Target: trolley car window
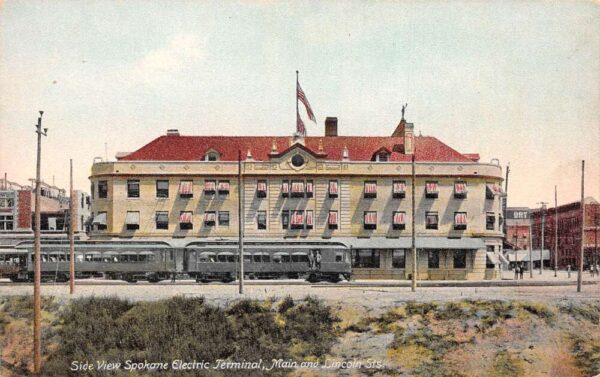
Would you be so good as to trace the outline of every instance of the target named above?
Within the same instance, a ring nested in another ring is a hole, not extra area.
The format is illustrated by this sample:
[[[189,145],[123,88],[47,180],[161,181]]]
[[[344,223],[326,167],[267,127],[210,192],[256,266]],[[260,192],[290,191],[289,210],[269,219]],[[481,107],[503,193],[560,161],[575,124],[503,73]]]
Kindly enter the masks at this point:
[[[256,263],[261,263],[261,255],[259,254],[253,254],[253,262]]]
[[[252,256],[249,254],[244,254],[243,259],[244,257],[244,263],[251,263],[252,261]]]
[[[213,252],[201,252],[199,256],[199,262],[208,262],[212,263],[216,262],[216,254]]]
[[[308,254],[306,253],[293,253],[291,257],[291,261],[295,263],[308,263],[309,259],[308,258]]]
[[[343,262],[344,257],[343,259],[344,253],[342,252],[336,252],[335,257],[335,261],[338,262]]]
[[[84,257],[83,253],[75,253],[75,261],[79,263],[79,262],[83,262],[84,261]]]
[[[227,252],[222,253],[218,254],[217,258],[218,262],[225,263],[231,263],[235,262],[235,259],[233,253]]]
[[[119,261],[118,258],[118,253],[114,252],[104,252],[103,255],[102,261],[106,263],[116,263]]]

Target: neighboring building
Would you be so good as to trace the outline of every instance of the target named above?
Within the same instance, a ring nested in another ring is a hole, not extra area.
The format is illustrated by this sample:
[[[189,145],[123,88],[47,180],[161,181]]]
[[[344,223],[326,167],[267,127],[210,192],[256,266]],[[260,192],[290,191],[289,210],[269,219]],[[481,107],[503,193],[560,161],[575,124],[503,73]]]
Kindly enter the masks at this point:
[[[174,129],[132,153],[118,155],[116,162],[97,162],[92,165],[91,182],[93,226],[91,236],[96,239],[143,238],[162,239],[184,247],[194,241],[217,245],[225,241],[238,241],[238,152],[242,155],[244,235],[247,240],[270,239],[340,242],[353,250],[353,273],[356,278],[409,278],[411,273],[411,160],[414,154],[416,162],[416,228],[420,279],[478,279],[495,276],[503,239],[500,199],[501,194],[502,170],[498,164],[481,163],[477,154],[461,154],[433,137],[414,136],[413,125],[402,120],[392,135],[387,137],[337,136],[337,118],[327,118],[325,136],[309,137],[278,137],[182,136]]]
[[[32,186],[21,185],[4,179],[0,179],[0,245],[11,247],[22,241],[31,240],[34,232],[35,188],[34,190],[35,180],[32,180]],[[41,182],[40,206],[41,230],[43,239],[67,239],[66,235],[69,211],[69,198],[65,196],[66,190]],[[85,232],[85,228],[79,224],[85,224],[89,217],[90,200],[88,195],[80,191],[76,191],[77,197],[83,199],[77,201],[76,211],[76,231],[81,233]]]
[[[528,250],[530,247],[530,238],[531,226],[530,209],[526,207],[508,207],[506,211],[506,240],[512,250]]]
[[[555,215],[558,210],[558,268],[565,270],[569,264],[575,270],[579,264],[579,258],[581,251],[581,230],[582,218],[580,201],[551,208],[547,208],[544,212],[544,249],[550,249],[550,266],[554,267],[555,251]],[[593,262],[600,263],[600,256],[598,243],[600,242],[600,203],[593,198],[587,196],[584,200],[585,210],[585,219],[584,224],[585,232],[584,255],[584,268],[588,268]],[[541,209],[534,209],[532,213],[532,237],[534,249],[541,247],[541,225],[542,213]]]

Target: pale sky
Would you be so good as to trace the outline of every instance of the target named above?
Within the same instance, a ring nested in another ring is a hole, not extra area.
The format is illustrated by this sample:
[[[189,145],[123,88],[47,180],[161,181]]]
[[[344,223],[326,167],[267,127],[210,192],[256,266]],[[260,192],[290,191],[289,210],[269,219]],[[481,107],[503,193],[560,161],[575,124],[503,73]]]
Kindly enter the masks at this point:
[[[406,120],[414,123],[417,133],[434,136],[462,153],[480,153],[482,163],[497,157],[503,166],[510,162],[509,206],[536,206],[538,201],[554,202],[554,185],[558,185],[559,204],[579,200],[581,159],[586,159],[586,195],[600,200],[600,4],[586,1],[471,2],[351,1],[26,1],[8,0],[0,3],[0,174],[8,173],[9,180],[25,183],[35,175],[35,126],[39,110],[45,110],[43,126],[50,129],[43,141],[43,180],[68,189],[68,160],[74,159],[76,187],[89,191],[88,177],[94,156],[105,156],[105,143],[111,160],[117,152],[135,150],[174,127],[184,135],[291,135],[295,129],[295,71],[300,70],[300,81],[317,117],[317,125],[305,119],[308,135],[322,135],[325,116],[338,116],[341,135],[390,135],[401,118],[401,105],[407,102]]]

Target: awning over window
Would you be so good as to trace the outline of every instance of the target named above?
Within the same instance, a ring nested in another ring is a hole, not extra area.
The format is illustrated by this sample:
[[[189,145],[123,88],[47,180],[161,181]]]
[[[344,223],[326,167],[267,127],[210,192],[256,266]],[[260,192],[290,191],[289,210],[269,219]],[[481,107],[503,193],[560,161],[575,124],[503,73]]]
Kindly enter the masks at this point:
[[[373,225],[377,224],[377,212],[366,212],[364,216],[364,223],[366,224]]]
[[[313,211],[311,210],[307,211],[306,212],[306,225],[311,226],[313,225]]]
[[[304,193],[304,182],[292,182],[292,193]]]
[[[466,194],[467,190],[466,183],[464,182],[456,182],[454,186],[455,193],[458,194]]]
[[[426,216],[426,221],[427,225],[433,225],[438,223],[438,218],[437,214],[432,214],[434,213],[429,214],[429,212]]]
[[[393,224],[396,225],[404,225],[406,220],[406,216],[405,212],[395,212],[393,216]]]
[[[330,181],[329,184],[329,194],[338,194],[338,181]]]
[[[207,192],[214,192],[216,188],[216,182],[212,180],[206,180],[204,183],[204,191]]]
[[[128,211],[126,215],[125,223],[128,225],[139,225],[140,219],[140,213],[136,211]]]
[[[156,222],[161,223],[168,223],[168,213],[166,212],[160,212],[156,214]]]
[[[184,195],[188,195],[192,194],[193,184],[193,182],[191,181],[181,181],[180,183],[179,190],[179,194]]]
[[[393,193],[396,194],[405,193],[406,187],[406,183],[403,181],[395,181],[397,182],[393,182]]]
[[[181,212],[180,216],[179,217],[179,222],[189,224],[187,223],[192,223],[192,212]]]
[[[93,222],[93,224],[107,225],[107,214],[104,212],[101,213],[98,213],[98,215],[94,217]]]
[[[311,181],[307,181],[306,184],[306,192],[309,193],[313,193],[313,182]]]
[[[291,224],[294,225],[303,225],[304,223],[304,215],[302,211],[293,211],[291,217]]]
[[[218,191],[223,192],[229,192],[230,188],[230,184],[229,181],[220,181],[218,184]]]
[[[258,181],[257,184],[257,191],[262,192],[266,192],[267,190],[267,185],[265,181]]]
[[[459,213],[455,213],[455,215],[454,219],[455,225],[466,225],[467,223],[467,217],[466,213],[460,212]]]
[[[289,182],[285,181],[283,183],[282,181],[282,186],[281,190],[283,194],[288,194],[289,192]]]
[[[333,225],[338,225],[338,212],[336,211],[330,211],[329,214],[328,220],[328,224]]]
[[[206,212],[204,217],[204,221],[207,223],[212,223],[216,222],[216,214],[213,212]]]
[[[364,188],[364,192],[367,194],[375,194],[377,191],[377,184],[374,182],[365,182]]]
[[[498,195],[502,194],[502,190],[500,186],[494,183],[488,183],[486,186],[489,193],[493,195]]]
[[[438,183],[436,182],[426,182],[426,192],[429,194],[433,194],[438,192]]]

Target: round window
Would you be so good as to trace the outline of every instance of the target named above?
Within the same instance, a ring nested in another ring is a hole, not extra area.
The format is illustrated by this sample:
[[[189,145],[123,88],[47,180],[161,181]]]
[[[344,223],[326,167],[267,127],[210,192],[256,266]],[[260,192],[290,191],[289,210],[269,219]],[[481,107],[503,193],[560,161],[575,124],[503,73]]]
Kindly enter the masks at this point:
[[[304,158],[302,155],[296,154],[298,155],[294,155],[291,160],[293,166],[297,167],[301,167],[305,162]]]

